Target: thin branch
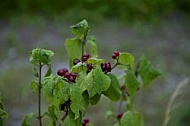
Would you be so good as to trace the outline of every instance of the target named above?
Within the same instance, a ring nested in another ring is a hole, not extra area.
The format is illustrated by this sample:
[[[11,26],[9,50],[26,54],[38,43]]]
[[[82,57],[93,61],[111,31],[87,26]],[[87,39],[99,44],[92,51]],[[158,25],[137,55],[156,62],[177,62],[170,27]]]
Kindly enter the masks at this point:
[[[42,66],[43,66],[41,62],[39,60],[39,78],[38,91],[38,113],[39,125],[42,126],[42,122],[41,118],[42,120],[41,111],[41,94],[42,82],[41,84],[42,76],[41,78],[42,74]]]

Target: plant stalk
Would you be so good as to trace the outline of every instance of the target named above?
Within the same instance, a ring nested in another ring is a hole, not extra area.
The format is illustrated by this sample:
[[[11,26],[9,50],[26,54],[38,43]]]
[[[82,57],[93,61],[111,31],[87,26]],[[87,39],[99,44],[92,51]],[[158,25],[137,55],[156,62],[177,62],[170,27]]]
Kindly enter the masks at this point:
[[[41,92],[42,82],[41,84],[42,76],[41,78],[42,70],[42,64],[39,60],[39,79],[38,92],[38,115],[39,125],[42,126],[42,122],[41,109]]]

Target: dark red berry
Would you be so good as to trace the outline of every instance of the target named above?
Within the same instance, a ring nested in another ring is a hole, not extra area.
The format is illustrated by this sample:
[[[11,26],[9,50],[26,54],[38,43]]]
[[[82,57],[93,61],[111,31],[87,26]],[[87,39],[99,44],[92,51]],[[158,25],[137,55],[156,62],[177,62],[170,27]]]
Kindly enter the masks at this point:
[[[111,72],[111,66],[110,62],[106,62],[105,64],[107,72]]]
[[[116,54],[114,55],[119,56],[119,52],[118,51],[114,51],[113,54]]]
[[[75,78],[71,75],[68,80],[69,80],[69,81],[74,83],[75,82]]]
[[[89,119],[83,119],[83,120],[86,124],[89,123]]]
[[[82,126],[86,126],[87,123],[89,123],[89,119],[83,119],[82,122]]]
[[[116,59],[117,57],[117,55],[113,53],[112,55],[112,59]]]
[[[73,65],[75,65],[79,63],[81,61],[78,59],[74,59],[73,61]]]
[[[67,68],[62,68],[57,71],[57,75],[62,76],[64,76],[66,72],[67,74],[68,70]]]
[[[123,115],[123,113],[118,113],[117,115],[117,119],[121,119]]]
[[[65,73],[64,77],[68,79],[68,81],[71,75],[72,74],[68,72],[66,73]]]
[[[103,72],[107,71],[106,70],[106,66],[105,63],[101,63],[101,67]]]
[[[91,56],[87,53],[84,53],[82,57],[85,57],[89,58]]]
[[[88,58],[86,57],[82,57],[82,61],[84,62],[87,61]]]
[[[93,68],[93,65],[90,63],[87,64],[87,69],[90,70],[94,69]]]
[[[72,73],[73,78],[76,79],[76,78],[78,74],[76,73]]]
[[[84,53],[82,56],[82,60],[83,62],[87,61],[90,56],[88,53]]]
[[[86,126],[86,123],[82,121],[82,126]]]

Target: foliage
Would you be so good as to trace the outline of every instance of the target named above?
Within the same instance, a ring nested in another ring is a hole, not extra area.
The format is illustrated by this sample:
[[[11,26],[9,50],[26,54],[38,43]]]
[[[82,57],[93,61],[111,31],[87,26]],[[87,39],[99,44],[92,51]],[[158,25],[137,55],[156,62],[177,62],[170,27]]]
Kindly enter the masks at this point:
[[[54,54],[52,51],[44,49],[38,48],[32,50],[30,54],[30,63],[31,61],[34,76],[39,79],[31,81],[30,87],[32,91],[38,95],[38,116],[34,116],[34,113],[30,113],[25,116],[22,121],[22,126],[30,126],[29,122],[31,118],[36,117],[39,121],[39,125],[42,126],[42,118],[47,115],[48,119],[47,125],[51,126],[62,125],[71,126],[69,125],[77,126],[81,126],[91,125],[88,120],[84,120],[83,117],[87,110],[89,105],[96,105],[99,101],[103,94],[104,95],[111,100],[109,101],[115,102],[120,101],[128,103],[126,111],[121,114],[117,116],[117,122],[112,125],[127,126],[143,126],[143,117],[140,113],[135,110],[133,100],[137,91],[141,87],[141,83],[137,78],[139,75],[142,79],[142,84],[144,87],[151,84],[149,83],[161,74],[148,62],[144,56],[141,59],[136,71],[134,71],[135,57],[131,54],[126,52],[122,52],[114,51],[112,55],[113,60],[115,61],[114,66],[109,62],[107,62],[103,59],[99,58],[96,42],[94,37],[89,37],[88,39],[89,28],[88,24],[86,20],[83,20],[77,24],[70,27],[71,31],[76,37],[66,39],[65,44],[66,49],[68,54],[69,68],[62,68],[57,71],[57,75],[52,75],[51,64],[51,58]],[[124,84],[121,84],[117,77],[114,73],[111,73],[112,69],[118,68],[117,67],[125,72],[123,80],[124,80]],[[41,115],[41,92],[44,95],[48,103],[47,110]],[[45,65],[49,67],[42,78],[42,68]],[[86,44],[89,44],[89,55],[86,51]],[[124,98],[127,99],[125,102]]]
[[[2,118],[8,118],[9,117],[8,113],[4,110],[3,103],[3,99],[0,93],[0,126],[3,126],[3,122]]]
[[[173,0],[175,1],[169,0],[138,0],[134,1],[128,0],[123,0],[117,1],[111,0],[107,1],[95,0],[82,0],[84,1],[78,0],[73,1],[67,0],[62,1],[56,0],[52,1],[48,0],[16,0],[18,1],[12,0],[9,0],[1,2],[0,7],[0,16],[3,20],[6,17],[10,18],[15,15],[30,15],[28,16],[35,15],[44,15],[47,17],[52,17],[55,15],[61,14],[66,15],[73,18],[74,17],[78,19],[85,18],[92,19],[90,18],[96,19],[102,16],[102,17],[113,18],[117,18],[121,20],[128,21],[141,20],[139,21],[150,20],[154,20],[154,18],[159,18],[177,11],[182,12],[188,14],[190,10],[189,11],[190,2],[186,0]]]

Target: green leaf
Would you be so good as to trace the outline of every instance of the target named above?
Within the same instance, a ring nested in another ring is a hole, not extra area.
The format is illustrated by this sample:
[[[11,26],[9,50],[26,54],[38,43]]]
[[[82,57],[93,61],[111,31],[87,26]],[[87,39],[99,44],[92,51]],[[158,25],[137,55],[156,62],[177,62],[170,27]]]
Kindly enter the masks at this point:
[[[144,54],[141,58],[138,70],[137,72],[139,73],[142,78],[143,84],[143,86],[147,86],[156,78],[160,75],[162,74],[152,66],[150,62],[146,59],[145,55]]]
[[[133,55],[129,53],[123,52],[124,53],[120,53],[119,56],[118,62],[122,64],[123,65],[118,65],[118,68],[123,69],[125,68],[125,65],[129,65],[133,66],[134,64],[134,56]],[[116,63],[116,60],[115,61]]]
[[[42,87],[43,93],[45,97],[49,103],[49,104],[53,104],[54,105],[58,108],[59,108],[59,105],[68,100],[70,95],[70,89],[69,91],[70,86],[71,85],[67,82],[63,80],[62,79],[62,78],[58,76],[51,75],[49,76],[44,79],[43,88]]]
[[[49,104],[48,109],[49,114],[53,121],[52,122],[53,126],[57,124],[56,123],[57,118],[55,112],[55,106],[51,105],[50,106]]]
[[[96,65],[100,65],[100,64],[105,62],[105,60],[103,59],[93,58],[89,58],[87,61],[87,63],[90,63]]]
[[[78,38],[73,38],[69,39],[66,39],[65,43],[66,51],[67,49],[67,54],[69,58],[69,67],[71,68],[73,65],[73,60],[77,58],[77,59],[81,59],[82,51],[82,43],[80,39]]]
[[[85,33],[86,35],[89,30],[88,22],[85,20],[83,20],[77,24],[70,27],[72,33],[78,37],[76,38],[82,38],[84,35]]]
[[[51,58],[54,54],[51,50],[41,49],[39,51],[39,60],[43,63],[47,65],[50,63],[51,59]]]
[[[30,62],[35,65],[36,65],[40,64],[38,63],[41,62],[47,65],[51,60],[51,58],[54,54],[55,53],[50,50],[49,50],[38,48],[34,49],[30,52]]]
[[[34,81],[31,81],[30,85],[30,89],[31,89],[33,93],[37,93],[38,91],[38,82],[33,80]]]
[[[7,112],[3,109],[3,98],[0,93],[0,119],[3,118],[8,118],[9,116]]]
[[[89,101],[92,105],[96,105],[99,101],[101,97],[101,95],[99,94],[95,94],[94,96],[89,99]]]
[[[34,113],[29,113],[23,117],[21,124],[21,126],[33,126],[29,123],[30,119],[34,117]]]
[[[0,109],[0,118],[8,118],[8,113],[1,108]]]
[[[120,98],[122,93],[120,88],[119,83],[116,76],[113,74],[111,73],[107,75],[110,77],[111,81],[111,83],[107,91],[105,91],[102,93],[110,99],[110,100],[114,101],[118,101]]]
[[[87,75],[87,72],[85,71],[81,71],[83,72],[78,73],[76,80],[76,83],[80,85],[84,79]]]
[[[82,122],[82,113],[80,110],[80,114],[79,112],[80,115],[79,118],[78,118],[74,120],[75,114],[71,111],[69,109],[68,115],[65,121],[64,120],[64,125],[62,126],[81,126]]]
[[[127,65],[126,67],[127,69],[125,83],[125,85],[127,89],[127,92],[131,95],[129,96],[134,96],[134,95],[136,91],[139,86],[140,83],[139,82],[136,77],[132,68],[130,65]]]
[[[141,114],[135,111],[128,111],[124,113],[120,121],[121,125],[122,126],[143,126],[144,125],[143,118]]]
[[[94,36],[90,36],[88,40],[88,42],[90,49],[90,53],[91,57],[96,57],[94,58],[98,57],[98,52],[96,42],[96,40]]]
[[[103,73],[100,66],[95,67],[97,68],[91,70],[86,77],[84,77],[83,81],[81,83],[80,87],[81,87],[83,91],[87,90],[89,95],[89,98],[93,97],[96,93],[101,94],[103,90],[104,91],[105,91],[109,88],[111,81],[111,80],[108,76]]]
[[[32,64],[32,70],[33,74],[35,77],[39,77],[38,72],[38,65],[34,64]]]
[[[70,69],[70,73],[74,73],[74,72],[78,73],[84,71],[86,72],[87,70],[88,69],[84,66],[85,64],[81,62],[77,63],[76,65],[72,66],[71,71]]]
[[[45,74],[45,77],[50,76],[52,72],[51,65],[51,64],[46,65],[48,66],[48,69]]]
[[[74,119],[75,121],[78,117],[79,119],[80,114],[80,110],[84,110],[85,111],[87,107],[87,106],[86,102],[87,103],[83,98],[82,93],[83,93],[81,89],[78,84],[73,84],[72,86],[71,84],[70,91],[70,97],[71,101],[72,101],[70,106],[72,111],[75,115]]]

